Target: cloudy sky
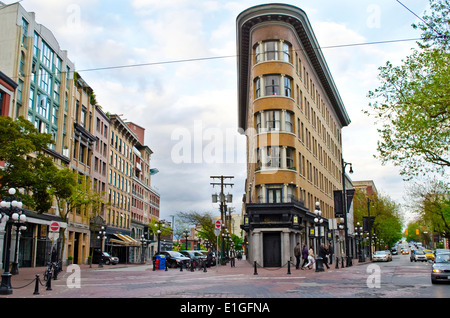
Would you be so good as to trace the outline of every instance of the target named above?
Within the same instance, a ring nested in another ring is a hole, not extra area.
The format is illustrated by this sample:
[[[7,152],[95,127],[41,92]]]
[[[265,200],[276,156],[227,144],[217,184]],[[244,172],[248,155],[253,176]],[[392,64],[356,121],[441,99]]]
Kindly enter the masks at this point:
[[[151,182],[161,195],[161,218],[168,218],[180,211],[200,210],[218,213],[218,205],[211,202],[211,195],[219,190],[209,185],[214,175],[234,176],[234,186],[226,190],[234,196],[232,206],[240,213],[246,173],[245,166],[245,139],[237,131],[236,17],[239,13],[252,6],[269,2],[254,0],[227,1],[223,0],[130,0],[24,0],[20,2],[26,10],[35,12],[37,21],[52,30],[62,49],[67,51],[77,70],[95,91],[98,103],[108,112],[122,114],[123,118],[146,128],[145,143],[153,150],[152,167],[159,170]],[[378,135],[372,119],[362,113],[368,106],[367,92],[378,87],[377,68],[389,60],[397,65],[416,45],[414,41],[402,41],[391,43],[342,46],[349,44],[357,44],[418,38],[421,34],[410,26],[418,19],[395,0],[301,0],[284,2],[300,7],[306,12],[352,122],[342,131],[344,160],[353,164],[353,180],[374,180],[377,190],[399,203],[404,201],[405,185],[395,167],[383,165],[375,158]],[[404,5],[421,17],[427,8],[428,0],[400,0]]]

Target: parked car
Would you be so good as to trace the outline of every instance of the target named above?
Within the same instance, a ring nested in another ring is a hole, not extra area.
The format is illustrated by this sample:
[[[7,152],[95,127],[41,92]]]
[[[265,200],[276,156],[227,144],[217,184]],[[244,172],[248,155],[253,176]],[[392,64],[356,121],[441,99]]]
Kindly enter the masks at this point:
[[[427,261],[427,258],[424,252],[421,250],[415,249],[417,250],[412,250],[410,256],[410,260],[411,262],[416,261],[414,262],[421,261]]]
[[[181,265],[186,268],[190,263],[190,258],[185,256],[179,252],[177,251],[163,251],[165,252],[160,252],[159,255],[164,255],[166,258],[165,262],[167,267],[172,268],[181,267]]]
[[[375,262],[379,261],[383,261],[388,262],[389,260],[388,254],[384,251],[376,251],[373,253],[372,260]]]
[[[436,249],[435,251],[435,255],[437,255],[443,253],[450,253],[450,250],[448,249]]]
[[[216,265],[216,258],[215,253],[216,252],[212,251],[212,260],[211,264],[208,265],[212,265],[210,266],[215,265]],[[207,257],[207,255],[208,251],[201,250],[197,251],[201,253],[205,256],[205,260]]]
[[[424,249],[424,253],[427,258],[427,260],[429,260],[434,261],[435,257],[435,255],[433,251],[428,249]]]
[[[432,266],[431,277],[431,281],[433,284],[439,282],[450,282],[450,254],[448,251],[447,253],[443,253],[437,254],[434,262]]]
[[[398,255],[398,252],[397,247],[396,249],[395,247],[391,249],[392,256],[393,255]]]
[[[115,265],[119,263],[119,258],[114,256],[111,256],[109,253],[105,252],[100,251],[102,250],[96,249],[94,251],[92,263],[94,264],[98,264],[100,260],[100,257],[102,257],[102,264],[108,265],[113,264],[111,265]]]
[[[392,254],[390,250],[385,250],[385,251],[388,256],[388,261],[392,261]]]
[[[204,260],[206,260],[206,255],[203,255],[201,252],[192,250],[188,250],[184,251],[180,251],[180,253],[187,257],[191,258],[189,259],[196,262],[196,264],[202,264],[200,263]]]

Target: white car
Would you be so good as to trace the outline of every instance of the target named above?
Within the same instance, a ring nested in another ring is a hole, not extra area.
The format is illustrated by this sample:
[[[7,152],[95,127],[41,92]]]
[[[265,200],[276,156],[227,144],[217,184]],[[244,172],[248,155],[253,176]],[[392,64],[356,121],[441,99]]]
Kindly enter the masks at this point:
[[[388,262],[389,260],[389,258],[386,252],[384,251],[375,251],[372,257],[373,262],[382,261]]]
[[[411,263],[413,261],[417,262],[418,261],[427,261],[427,257],[423,251],[421,250],[412,250],[411,252],[410,259]]]

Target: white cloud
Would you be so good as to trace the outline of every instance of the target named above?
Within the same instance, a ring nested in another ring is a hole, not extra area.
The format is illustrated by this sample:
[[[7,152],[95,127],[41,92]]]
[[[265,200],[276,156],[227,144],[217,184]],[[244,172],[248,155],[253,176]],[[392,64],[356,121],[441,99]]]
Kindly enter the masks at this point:
[[[67,0],[28,0],[22,4],[29,11],[35,11],[37,20],[52,30],[59,43],[79,69],[146,63],[163,63],[145,66],[81,73],[83,77],[94,90],[104,111],[121,114],[126,118],[146,128],[146,142],[153,151],[152,164],[161,171],[151,179],[154,187],[159,189],[161,194],[161,214],[163,218],[180,210],[198,209],[203,210],[218,209],[209,201],[212,191],[209,175],[235,175],[233,192],[236,210],[240,211],[240,204],[246,173],[246,166],[238,161],[245,159],[245,138],[235,133],[234,138],[239,139],[243,151],[235,156],[241,158],[232,164],[175,164],[170,157],[175,141],[170,140],[173,130],[182,128],[192,133],[195,120],[203,122],[203,132],[210,127],[222,131],[237,130],[236,59],[232,58],[168,64],[164,62],[180,60],[236,55],[236,37],[235,22],[238,14],[249,7],[268,2],[260,0],[227,1],[175,0],[135,0],[131,2],[119,1],[84,0],[75,2]],[[367,92],[377,87],[377,68],[389,60],[397,63],[409,53],[409,49],[415,43],[404,42],[395,44],[354,46],[343,48],[323,48],[323,53],[353,123],[342,131],[344,159],[353,163],[355,172],[353,179],[373,179],[378,188],[398,199],[403,191],[402,182],[395,167],[382,165],[374,157],[378,136],[372,120],[360,112],[368,105]],[[401,10],[395,2],[383,1],[381,6],[380,28],[369,28],[366,22],[368,4],[358,3],[353,11],[348,9],[356,2],[345,2],[305,0],[285,2],[301,7],[310,18],[314,32],[321,46],[326,46],[386,40],[390,40],[390,28],[399,37],[414,37],[400,32],[413,21],[406,11],[393,20],[394,10]],[[208,140],[204,140],[202,146],[208,145]]]

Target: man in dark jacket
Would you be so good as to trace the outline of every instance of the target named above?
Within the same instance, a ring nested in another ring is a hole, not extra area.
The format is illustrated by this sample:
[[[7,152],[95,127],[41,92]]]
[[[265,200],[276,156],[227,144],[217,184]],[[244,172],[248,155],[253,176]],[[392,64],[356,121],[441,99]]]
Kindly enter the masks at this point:
[[[322,243],[319,249],[319,258],[320,256],[323,260],[323,264],[328,268],[326,269],[330,269],[329,264],[328,266],[328,261],[327,257],[328,251],[323,243]]]
[[[301,250],[300,247],[300,242],[297,242],[297,244],[294,249],[294,255],[296,259],[296,269],[299,269],[300,263]]]

